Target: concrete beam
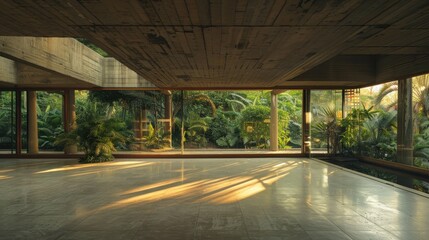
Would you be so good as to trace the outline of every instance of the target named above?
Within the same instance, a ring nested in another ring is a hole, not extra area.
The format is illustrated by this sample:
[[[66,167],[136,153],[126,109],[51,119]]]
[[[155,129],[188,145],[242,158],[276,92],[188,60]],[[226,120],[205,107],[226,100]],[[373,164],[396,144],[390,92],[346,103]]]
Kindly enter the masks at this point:
[[[129,88],[127,87],[136,88],[156,88],[156,86],[151,83],[126,66],[115,59],[110,57],[102,59],[102,86],[108,88],[118,88],[122,87]]]
[[[14,60],[38,67],[49,71],[53,71],[70,77],[96,85],[101,87],[101,77],[102,71],[101,62],[103,57],[73,38],[47,38],[25,37],[10,37],[0,36],[0,55],[10,58]]]
[[[37,88],[90,88],[97,87],[96,85],[71,77],[57,73],[52,71],[48,71],[44,70],[24,64],[20,63],[15,63],[17,71],[16,70],[17,80],[17,85],[21,87],[32,88],[36,87]]]
[[[157,87],[115,59],[110,57],[105,58],[75,39],[71,38],[52,38],[30,37],[10,37],[0,36],[0,56],[5,56],[0,58],[0,82],[8,84],[12,84],[22,87],[71,88],[92,88],[96,87],[113,88],[144,88],[153,89]]]
[[[13,84],[13,85],[17,84],[17,80],[16,67],[15,62],[11,60],[6,58],[0,57],[0,82],[8,84]]]

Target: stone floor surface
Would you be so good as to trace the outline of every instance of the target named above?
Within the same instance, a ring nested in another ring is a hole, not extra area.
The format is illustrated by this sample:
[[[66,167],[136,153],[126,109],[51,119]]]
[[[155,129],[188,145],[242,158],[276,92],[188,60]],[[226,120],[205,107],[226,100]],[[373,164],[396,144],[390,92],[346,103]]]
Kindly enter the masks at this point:
[[[274,239],[319,239],[354,239],[358,240],[381,239],[429,239],[429,199],[425,197],[310,159],[298,158],[248,158],[220,159],[166,159],[118,160],[109,163],[93,164],[77,164],[75,160],[15,160],[1,159],[0,164],[0,239],[201,239]]]

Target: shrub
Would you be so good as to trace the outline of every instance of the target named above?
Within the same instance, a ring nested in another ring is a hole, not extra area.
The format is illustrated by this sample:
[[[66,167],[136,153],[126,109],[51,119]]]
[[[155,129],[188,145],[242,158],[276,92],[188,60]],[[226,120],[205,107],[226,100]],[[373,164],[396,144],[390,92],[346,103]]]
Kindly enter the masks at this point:
[[[114,158],[112,154],[116,149],[114,145],[125,144],[129,138],[130,132],[126,130],[126,124],[119,119],[114,117],[108,118],[106,116],[107,109],[106,107],[96,103],[88,103],[83,106],[85,109],[78,115],[77,122],[77,127],[69,133],[65,133],[60,135],[55,144],[64,146],[76,144],[83,149],[85,156],[79,160],[82,163],[89,163],[109,161],[113,160]]]

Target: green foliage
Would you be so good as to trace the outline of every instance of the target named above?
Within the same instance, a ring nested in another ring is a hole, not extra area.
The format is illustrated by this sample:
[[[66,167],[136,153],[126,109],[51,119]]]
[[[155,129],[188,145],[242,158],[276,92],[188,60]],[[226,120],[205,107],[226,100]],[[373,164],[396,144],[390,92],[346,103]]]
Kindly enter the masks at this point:
[[[243,139],[243,142],[247,148],[248,147],[267,148],[269,145],[269,124],[263,121],[269,118],[270,114],[270,108],[266,106],[255,105],[248,107],[242,111],[241,124],[241,135]]]
[[[270,134],[270,130],[269,121],[267,121],[270,117],[270,108],[266,106],[258,105],[254,105],[248,107],[242,111],[241,122],[241,135],[243,139],[243,142],[246,147],[267,148],[269,147]],[[279,122],[278,126],[280,134],[279,135],[279,148],[286,148],[290,140],[288,127],[289,123],[289,118],[287,113],[283,110],[279,110]]]
[[[195,113],[190,113],[186,123],[185,126],[185,130],[186,142],[191,145],[195,144],[199,147],[204,146],[206,146],[208,142],[206,137],[205,135],[207,131],[209,128],[209,123],[211,119],[210,117],[202,118],[197,114]]]
[[[320,121],[312,127],[312,134],[319,136],[326,139],[328,153],[335,154],[339,153],[340,149],[340,145],[341,123],[337,118],[335,109],[331,108],[324,108],[324,106],[321,110],[322,121]]]
[[[210,141],[215,143],[218,147],[227,148],[233,148],[240,147],[242,143],[241,144],[239,124],[237,120],[233,118],[227,118],[223,111],[217,111],[216,115],[212,120],[209,125],[209,129],[208,134]],[[234,112],[228,115],[234,115],[238,117],[239,113]]]
[[[160,128],[156,129],[151,125],[153,124],[149,124],[148,131],[148,135],[145,140],[144,143],[145,146],[150,149],[160,149],[164,148],[169,147],[170,142],[169,138],[170,134],[168,130],[166,132],[164,128]]]
[[[348,114],[346,118],[341,121],[342,128],[343,130],[341,136],[341,141],[340,141],[343,145],[343,153],[347,155],[355,155],[359,153],[360,147],[362,147],[362,140],[367,132],[367,131],[363,126],[365,120],[370,120],[375,116],[376,111],[372,111],[373,107],[366,109],[364,105],[363,108],[355,108]]]
[[[278,126],[279,131],[278,136],[278,143],[279,149],[283,149],[290,148],[290,146],[289,144],[291,139],[290,135],[289,122],[289,113],[283,110],[278,110],[278,117],[279,121]]]
[[[65,146],[73,144],[77,144],[84,150],[85,156],[79,160],[82,163],[89,163],[109,161],[114,159],[112,153],[117,150],[115,146],[118,146],[126,144],[129,138],[130,132],[126,130],[126,126],[124,122],[117,118],[112,117],[107,119],[106,115],[108,108],[98,103],[89,102],[81,107],[80,113],[77,117],[77,127],[69,133],[60,134],[55,144]]]
[[[13,125],[12,120],[12,111],[11,106],[12,96],[11,92],[8,92],[0,91],[0,149],[2,148],[6,148],[11,149],[14,142],[13,137],[14,139],[14,130],[12,127]]]

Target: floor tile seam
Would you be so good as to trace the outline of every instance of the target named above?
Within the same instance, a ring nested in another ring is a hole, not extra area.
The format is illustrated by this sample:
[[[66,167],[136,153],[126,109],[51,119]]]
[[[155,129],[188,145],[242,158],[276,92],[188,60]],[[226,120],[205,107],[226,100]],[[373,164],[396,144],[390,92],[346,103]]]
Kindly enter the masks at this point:
[[[382,229],[386,231],[389,231],[387,230],[383,228],[382,228],[377,224],[362,216],[364,218],[370,222],[372,224],[378,227],[380,227],[380,229]],[[341,231],[345,232],[348,230],[334,223],[340,230],[341,228]],[[356,231],[368,231],[366,230],[355,230]],[[353,231],[353,230],[349,230],[349,231]],[[368,230],[371,231],[373,230]]]
[[[249,230],[248,230],[246,222],[243,211],[242,207],[239,201],[237,203],[239,207],[240,211],[241,218],[243,222],[244,230],[245,230],[247,239],[251,239],[250,236]]]
[[[340,232],[347,236],[348,237],[352,240],[354,240],[354,238],[352,238],[352,236],[348,234],[343,230],[340,228]],[[311,232],[311,231],[315,232],[316,231],[321,232],[325,231],[326,232],[333,232],[329,230],[306,230],[306,232]]]
[[[96,210],[94,213],[88,214],[84,217],[75,217],[77,218],[70,221],[70,222],[62,226],[58,229],[52,232],[54,233],[54,234],[58,232],[59,233],[57,237],[55,238],[50,238],[56,240],[61,238],[65,233],[66,232],[69,226],[73,226],[73,227],[68,229],[70,230],[67,231],[73,231],[73,232],[77,231],[73,228],[74,227],[78,226],[80,224],[88,218],[93,215],[94,215],[101,210]],[[95,231],[93,230],[92,230],[90,231]],[[101,231],[103,231],[102,229]]]
[[[361,216],[362,217],[371,223],[383,230],[395,236],[394,234],[390,232],[391,231],[385,228],[379,224],[372,221],[367,217],[366,217],[363,215],[358,213],[360,217]],[[366,231],[364,230],[356,230],[359,231]]]
[[[398,189],[421,196],[422,197],[429,199],[429,194],[424,193],[416,190],[405,187],[395,183],[389,182],[389,181],[378,178],[362,173],[346,168],[327,162],[321,160],[316,158],[309,158],[323,165],[324,164],[353,174],[381,183],[388,186],[393,189],[397,190]]]
[[[203,204],[199,203],[198,208],[198,210],[195,221],[195,226],[193,230],[193,239],[196,239],[197,238],[198,226],[199,218],[200,220],[201,206]]]

